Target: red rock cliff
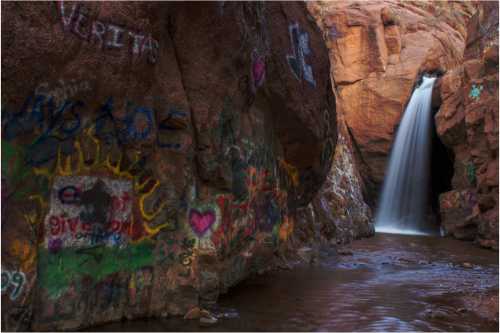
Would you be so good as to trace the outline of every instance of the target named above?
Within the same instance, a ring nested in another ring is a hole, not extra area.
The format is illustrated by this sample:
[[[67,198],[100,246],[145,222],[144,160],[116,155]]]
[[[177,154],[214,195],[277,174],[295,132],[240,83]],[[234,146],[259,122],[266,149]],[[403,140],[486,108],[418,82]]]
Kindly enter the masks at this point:
[[[455,157],[452,185],[453,190],[442,194],[440,198],[440,207],[445,232],[460,239],[474,240],[483,246],[498,249],[498,129],[499,125],[498,110],[498,2],[481,2],[477,12],[468,25],[467,45],[463,63],[447,73],[442,79],[441,90],[442,105],[439,112],[435,117],[438,133],[442,141],[453,150]]]
[[[368,192],[367,200],[374,207],[379,193],[396,128],[420,73],[445,71],[461,64],[466,38],[466,24],[475,9],[472,3],[449,2],[389,1],[354,1],[310,2],[308,7],[323,31],[329,49],[332,68],[332,79],[338,92],[337,99],[338,112],[344,115],[355,149],[357,162]]]

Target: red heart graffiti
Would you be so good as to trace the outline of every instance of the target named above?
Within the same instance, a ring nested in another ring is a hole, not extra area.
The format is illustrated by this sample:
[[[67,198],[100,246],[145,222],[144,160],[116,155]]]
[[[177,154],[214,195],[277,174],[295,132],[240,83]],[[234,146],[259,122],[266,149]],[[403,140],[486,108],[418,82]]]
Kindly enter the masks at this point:
[[[207,231],[215,222],[215,213],[212,211],[207,211],[202,213],[195,209],[191,209],[189,216],[189,222],[194,232],[201,238]]]

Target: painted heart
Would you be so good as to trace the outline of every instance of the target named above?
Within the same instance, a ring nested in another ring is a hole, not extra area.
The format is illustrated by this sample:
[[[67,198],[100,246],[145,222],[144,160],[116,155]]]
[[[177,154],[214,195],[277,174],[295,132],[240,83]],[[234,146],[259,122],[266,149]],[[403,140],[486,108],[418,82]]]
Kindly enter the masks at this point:
[[[195,209],[191,209],[189,216],[189,222],[194,232],[201,238],[207,231],[215,222],[216,218],[215,217],[215,213],[212,211],[199,212],[199,211]]]

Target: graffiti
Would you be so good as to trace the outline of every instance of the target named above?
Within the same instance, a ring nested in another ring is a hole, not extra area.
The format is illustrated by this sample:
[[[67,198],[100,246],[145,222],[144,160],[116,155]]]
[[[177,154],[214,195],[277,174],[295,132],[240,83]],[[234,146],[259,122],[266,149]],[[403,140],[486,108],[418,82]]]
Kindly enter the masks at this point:
[[[81,125],[81,121],[76,109],[85,105],[80,101],[65,101],[57,110],[51,97],[46,102],[44,96],[37,95],[28,97],[20,111],[16,113],[5,112],[3,121],[4,125],[2,134],[4,139],[10,140],[21,135],[29,134],[37,132],[42,134],[27,147],[25,153],[25,163],[32,166],[38,166],[47,162],[55,157],[60,148],[65,152],[71,151],[72,140],[79,130]],[[33,105],[29,113],[28,107],[33,101]]]
[[[42,132],[41,136],[30,146],[35,153],[38,150],[43,149],[42,144],[50,140],[57,145],[59,142],[63,142],[71,137],[77,132],[80,127],[80,117],[74,110],[85,105],[80,101],[65,101],[57,110],[52,98],[47,98],[42,95],[29,96],[25,101],[20,111],[15,113],[7,111],[2,113],[3,132],[2,134],[4,139],[9,140],[21,135],[34,133],[35,131]],[[28,110],[31,104],[31,111]]]
[[[98,20],[90,21],[85,8],[79,3],[71,2],[71,9],[69,9],[69,4],[64,1],[60,1],[59,8],[63,31],[67,32],[71,32],[81,39],[102,49],[118,49],[129,48],[129,53],[138,58],[145,57],[151,63],[156,63],[159,55],[159,42],[149,34],[140,32],[138,33],[132,29],[128,29],[115,24],[102,22]]]
[[[143,306],[147,304],[150,300],[152,288],[153,276],[153,269],[150,267],[144,267],[136,272],[132,272],[129,282],[128,290],[129,294],[129,306]]]
[[[131,235],[131,222],[132,206],[131,197],[132,185],[131,181],[115,180],[86,176],[64,176],[55,178],[50,210],[45,220],[46,247],[53,253],[57,252],[66,247],[84,247],[101,243],[113,246],[121,244]]]
[[[112,97],[109,97],[104,105],[100,109],[98,113],[99,115],[95,122],[95,129],[96,135],[99,139],[103,139],[107,144],[111,144],[115,140],[121,145],[133,141],[145,140],[148,138],[154,127],[153,121],[154,115],[153,110],[149,108],[141,106],[133,107],[133,103],[127,101],[126,105],[127,109],[132,109],[132,111],[127,112],[123,118],[119,118],[113,115],[113,106],[114,102]]]
[[[334,25],[332,25],[328,30],[328,34],[331,39],[335,39],[342,38],[343,36],[343,34],[336,29],[338,28]]]
[[[45,82],[39,84],[35,90],[35,95],[40,96],[44,96],[47,100],[53,97],[53,100],[56,105],[60,105],[70,98],[80,93],[87,92],[91,92],[91,87],[89,81],[77,81],[73,79],[64,81],[63,79],[59,79],[54,87],[50,87],[49,83]]]
[[[58,197],[61,203],[66,204],[79,204],[80,202],[81,194],[80,190],[76,187],[71,185],[63,187],[58,191]]]
[[[279,231],[279,239],[282,241],[286,242],[290,236],[293,232],[294,226],[294,222],[292,218],[290,217],[285,216],[282,223],[281,223]]]
[[[259,87],[264,83],[265,77],[265,62],[264,58],[257,53],[257,50],[254,49],[251,56],[252,62],[251,74],[252,86],[252,91],[255,93],[258,87]]]
[[[483,86],[481,85],[478,86],[474,85],[473,84],[470,92],[469,97],[475,100],[476,101],[478,101],[480,97],[481,93],[483,89]]]
[[[151,241],[146,240],[138,244],[129,244],[125,248],[102,246],[95,246],[77,249],[73,248],[64,248],[55,254],[50,254],[48,249],[40,249],[39,257],[38,272],[40,281],[40,285],[46,289],[49,297],[53,299],[61,297],[71,286],[77,277],[90,276],[94,282],[101,281],[110,275],[119,272],[133,272],[143,267],[152,265],[154,261],[154,254],[153,256],[154,245]]]
[[[81,117],[78,112],[86,105],[81,101],[75,101],[65,100],[60,106],[56,108],[52,97],[46,99],[44,95],[28,96],[19,112],[13,113],[6,111],[2,113],[3,130],[2,134],[4,139],[10,140],[22,135],[36,133],[40,134],[26,149],[24,162],[33,167],[38,167],[55,159],[60,152],[66,156],[74,153],[75,140],[83,130]],[[127,112],[122,119],[113,115],[114,101],[110,96],[97,112],[98,115],[91,125],[97,139],[101,140],[108,145],[115,143],[122,145],[132,142],[148,140],[152,135],[153,131],[157,128],[157,137],[156,142],[158,147],[179,150],[183,147],[187,147],[190,143],[185,140],[181,141],[183,134],[183,130],[187,129],[187,113],[172,108],[167,112],[167,117],[155,125],[154,120],[155,111],[151,108],[140,106],[136,106],[130,102],[126,103]]]
[[[283,159],[279,159],[279,164],[281,168],[285,171],[289,178],[293,187],[297,187],[299,184],[299,173],[298,169],[294,166],[288,163]]]
[[[221,214],[218,206],[212,203],[198,203],[194,202],[189,208],[187,214],[187,219],[188,229],[192,238],[195,240],[195,245],[198,249],[207,250],[212,250],[216,247],[211,238],[214,232],[220,227],[221,221]]]
[[[195,209],[191,209],[189,213],[189,222],[193,230],[199,237],[203,237],[203,236],[207,231],[215,222],[215,213],[212,211],[207,211],[202,213]]]
[[[312,85],[316,87],[316,83],[314,79],[313,74],[312,67],[306,63],[305,57],[311,54],[311,50],[309,48],[309,36],[307,32],[300,32],[299,26],[298,22],[290,25],[289,28],[290,40],[292,48],[292,55],[288,54],[286,58],[294,76],[300,81],[304,79]]]
[[[12,301],[16,300],[23,290],[26,281],[25,274],[20,271],[8,271],[2,269],[1,276],[1,288],[2,294],[6,293],[11,286],[12,288],[9,297]]]
[[[476,172],[475,165],[471,162],[470,162],[466,164],[466,170],[467,178],[470,184],[474,186],[476,183]]]
[[[139,107],[135,108],[134,112],[125,119],[125,122],[127,126],[128,137],[134,140],[142,140],[146,139],[149,135],[153,127],[153,113],[149,108]]]

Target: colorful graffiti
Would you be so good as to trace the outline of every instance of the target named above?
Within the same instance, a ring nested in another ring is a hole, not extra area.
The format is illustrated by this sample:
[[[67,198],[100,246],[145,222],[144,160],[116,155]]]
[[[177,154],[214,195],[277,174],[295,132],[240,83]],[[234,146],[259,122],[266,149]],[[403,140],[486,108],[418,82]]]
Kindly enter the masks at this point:
[[[80,3],[60,1],[58,6],[61,18],[62,27],[64,31],[71,32],[82,40],[95,45],[101,49],[116,49],[129,48],[129,53],[138,58],[144,57],[151,63],[156,63],[159,55],[159,42],[149,34],[141,32],[137,33],[134,29],[129,29],[113,23],[107,23],[97,20],[90,21],[87,12]]]
[[[7,293],[10,288],[11,290],[9,297],[12,301],[16,300],[23,290],[26,282],[25,274],[21,271],[9,271],[2,268],[1,277],[1,288],[2,294]]]
[[[49,297],[53,299],[60,297],[69,290],[74,283],[87,276],[91,277],[94,285],[108,276],[114,273],[121,272],[133,272],[143,267],[152,265],[154,262],[154,243],[150,239],[136,244],[129,244],[125,247],[121,248],[114,246],[106,246],[102,244],[86,248],[63,248],[56,252],[50,252],[49,249],[40,248],[38,268],[38,277],[40,285],[47,291]]]
[[[2,144],[2,177],[8,180],[8,185],[1,190],[4,196],[20,199],[31,204],[22,215],[33,230],[33,239],[38,241],[37,284],[46,298],[40,300],[46,310],[40,319],[48,321],[70,319],[88,307],[95,303],[105,308],[117,297],[133,297],[132,301],[140,307],[145,299],[142,295],[141,282],[150,278],[141,274],[158,263],[183,267],[187,272],[184,277],[191,277],[191,264],[195,256],[195,239],[186,237],[183,229],[178,230],[178,221],[186,219],[187,195],[180,192],[188,189],[173,189],[174,185],[165,182],[165,175],[155,176],[151,166],[156,151],[142,151],[137,144],[153,145],[158,148],[178,150],[187,146],[185,141],[178,145],[176,139],[188,136],[188,114],[170,105],[165,112],[128,102],[115,113],[114,98],[109,98],[94,113],[88,112],[85,102],[66,100],[56,107],[56,97],[48,95],[28,96],[19,112],[2,112],[3,139]],[[157,238],[161,231],[184,236],[177,247],[170,248],[168,255],[175,257],[173,262],[155,260]],[[16,298],[25,288],[17,273],[7,272],[2,275],[2,292],[11,292],[11,298]],[[36,252],[22,253],[18,250],[15,257],[22,259],[22,267],[32,268]],[[97,301],[84,295],[95,288],[106,290],[108,301]],[[130,294],[126,293],[128,281],[115,281],[117,276],[132,275]]]
[[[50,210],[45,220],[45,245],[51,253],[57,252],[63,248],[70,247],[74,248],[92,246],[100,244],[115,246],[122,246],[127,243],[129,238],[133,238],[132,211],[132,185],[131,181],[116,180],[87,176],[73,177],[56,177],[53,186]]]
[[[310,55],[311,51],[309,47],[309,36],[307,32],[301,32],[298,23],[293,23],[295,24],[290,24],[289,29],[290,39],[292,50],[292,54],[288,54],[286,58],[294,76],[300,81],[303,79],[310,83],[311,85],[315,87],[316,83],[313,75],[312,66],[306,63],[306,56]]]
[[[468,96],[476,101],[478,101],[480,98],[481,92],[482,94],[483,87],[484,86],[480,85],[477,86],[473,84],[471,88],[471,90]]]
[[[56,158],[59,150],[66,155],[74,152],[74,142],[76,137],[80,135],[85,128],[80,111],[85,109],[85,102],[65,100],[60,107],[56,107],[52,98],[41,95],[29,95],[19,112],[10,112],[6,110],[2,111],[3,138],[9,141],[22,135],[37,134],[38,136],[26,149],[25,160],[28,165],[36,167],[44,164]],[[151,139],[156,135],[156,142],[158,147],[177,151],[189,149],[190,141],[185,141],[188,126],[186,113],[170,106],[165,118],[155,124],[155,115],[163,113],[148,107],[136,105],[129,101],[125,104],[125,115],[121,118],[114,114],[114,100],[111,96],[98,110],[96,118],[90,124],[97,139],[109,145],[115,143],[123,145],[139,141],[146,141]]]

